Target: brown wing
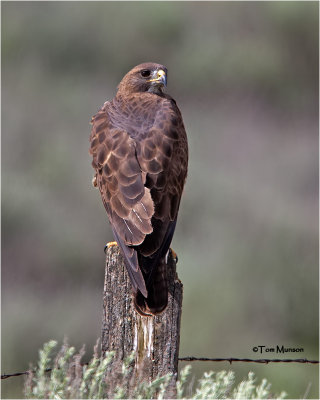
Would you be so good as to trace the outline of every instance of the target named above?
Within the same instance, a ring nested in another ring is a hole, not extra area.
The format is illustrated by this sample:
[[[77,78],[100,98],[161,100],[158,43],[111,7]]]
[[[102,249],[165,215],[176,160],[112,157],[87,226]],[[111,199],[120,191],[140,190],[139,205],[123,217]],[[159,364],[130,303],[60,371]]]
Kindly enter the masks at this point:
[[[188,154],[187,141],[186,135],[181,115],[173,100],[170,98],[162,100],[162,106],[159,110],[153,124],[153,128],[149,131],[144,140],[139,141],[137,148],[137,157],[142,170],[147,173],[146,186],[150,189],[155,208],[152,223],[155,229],[152,234],[147,236],[145,240],[139,247],[140,253],[146,256],[154,255],[161,247],[166,237],[170,234],[169,229],[173,229],[170,240],[171,241],[178,212],[181,197],[187,173]],[[168,251],[167,247],[164,251]]]
[[[162,311],[166,307],[168,299],[167,270],[165,258],[169,248],[174,233],[180,201],[187,173],[188,153],[187,139],[180,111],[173,100],[168,96],[162,102],[152,127],[144,139],[140,141],[137,150],[137,157],[143,171],[147,172],[146,186],[150,189],[152,198],[155,206],[155,210],[152,220],[153,232],[145,237],[144,241],[139,247],[139,264],[143,272],[148,292],[147,299],[138,293],[135,297],[135,304],[138,311],[142,314],[156,314]]]
[[[133,139],[123,130],[112,128],[108,125],[107,113],[102,110],[93,118],[93,139],[91,143],[91,152],[93,156],[93,162],[97,172],[97,182],[111,222],[119,235],[124,241],[126,245],[138,245],[144,240],[145,235],[152,232],[151,218],[154,211],[149,189],[144,186],[146,175],[141,173],[141,170],[135,154],[135,145]]]
[[[125,130],[114,128],[110,123],[107,111],[108,102],[92,119],[91,145],[90,152],[93,157],[93,166],[96,171],[96,180],[114,233],[128,260],[133,273],[137,275],[133,282],[135,287],[146,293],[144,281],[140,271],[136,254],[129,246],[141,244],[147,234],[152,232],[151,218],[154,212],[154,208],[149,189],[144,186],[146,174],[142,173],[137,159],[134,141]]]

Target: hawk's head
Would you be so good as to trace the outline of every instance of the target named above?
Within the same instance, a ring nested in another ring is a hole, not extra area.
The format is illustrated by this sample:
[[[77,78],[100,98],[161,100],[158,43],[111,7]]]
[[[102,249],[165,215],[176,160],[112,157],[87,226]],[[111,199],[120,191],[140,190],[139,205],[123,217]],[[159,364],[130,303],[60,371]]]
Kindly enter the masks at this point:
[[[118,87],[119,91],[128,93],[143,92],[149,92],[159,94],[161,94],[163,89],[166,85],[167,81],[167,69],[165,66],[158,64],[149,62],[141,64],[135,67],[124,76]]]

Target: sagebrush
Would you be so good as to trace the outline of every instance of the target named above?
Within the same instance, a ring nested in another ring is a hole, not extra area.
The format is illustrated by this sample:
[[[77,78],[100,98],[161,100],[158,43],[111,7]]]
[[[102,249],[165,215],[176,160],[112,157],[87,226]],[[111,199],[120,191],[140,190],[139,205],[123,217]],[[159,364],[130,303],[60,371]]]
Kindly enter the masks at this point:
[[[107,368],[111,365],[114,353],[109,351],[104,358],[100,357],[97,350],[99,345],[95,345],[93,357],[88,364],[82,364],[81,360],[84,354],[84,347],[77,354],[74,347],[70,347],[66,342],[53,358],[54,353],[57,348],[57,342],[53,340],[45,344],[39,352],[39,361],[36,369],[31,368],[25,382],[25,397],[29,399],[41,399],[45,398],[58,399],[101,399],[106,398],[108,383],[105,377]],[[235,386],[235,375],[233,371],[206,372],[200,380],[194,385],[187,382],[191,372],[191,366],[187,365],[182,370],[176,385],[177,393],[177,399],[227,399],[265,399],[270,398],[283,399],[287,396],[284,391],[276,395],[271,392],[271,384],[264,378],[259,385],[252,371],[248,373],[248,377],[239,384]],[[166,388],[170,379],[170,375],[165,375],[149,383],[141,382],[137,384],[133,398],[140,399],[164,399]],[[126,399],[127,395],[125,380],[132,366],[133,356],[124,361],[122,371],[122,384],[117,386],[112,396],[115,399]]]

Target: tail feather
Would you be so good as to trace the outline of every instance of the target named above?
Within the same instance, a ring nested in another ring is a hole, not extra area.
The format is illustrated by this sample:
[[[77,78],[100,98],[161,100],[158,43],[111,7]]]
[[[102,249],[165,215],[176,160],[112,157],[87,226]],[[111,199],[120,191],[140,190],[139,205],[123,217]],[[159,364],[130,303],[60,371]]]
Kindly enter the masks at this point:
[[[138,289],[135,295],[134,303],[138,312],[143,315],[153,315],[161,313],[166,307],[168,302],[168,294],[167,271],[167,266],[164,258],[161,258],[158,263],[153,269],[151,279],[148,280],[147,287],[148,296],[146,298]]]

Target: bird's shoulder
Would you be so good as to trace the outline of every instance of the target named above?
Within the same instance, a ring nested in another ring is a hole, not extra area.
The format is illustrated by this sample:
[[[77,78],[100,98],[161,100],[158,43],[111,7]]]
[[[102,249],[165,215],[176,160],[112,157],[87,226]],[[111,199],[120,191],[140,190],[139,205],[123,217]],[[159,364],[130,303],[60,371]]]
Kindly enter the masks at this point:
[[[156,126],[163,121],[171,122],[171,119],[178,115],[181,118],[174,100],[168,97],[159,96],[151,93],[146,92],[144,93],[136,93],[125,96],[117,96],[110,102],[105,103],[104,108],[108,116],[111,125],[117,128],[124,129],[133,137],[139,136],[150,129]]]
[[[147,138],[152,132],[153,137],[158,131],[160,135],[165,134],[170,138],[174,139],[178,139],[178,135],[184,134],[184,129],[182,117],[179,109],[174,99],[169,95],[165,94],[161,96],[146,92],[144,93],[135,93],[125,96],[116,96],[112,101],[106,101],[97,113],[93,117],[91,121],[93,127],[91,135],[91,142],[95,135],[103,129],[107,135],[108,131],[115,129],[125,131],[130,137],[136,141],[141,141]]]

